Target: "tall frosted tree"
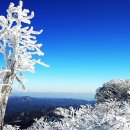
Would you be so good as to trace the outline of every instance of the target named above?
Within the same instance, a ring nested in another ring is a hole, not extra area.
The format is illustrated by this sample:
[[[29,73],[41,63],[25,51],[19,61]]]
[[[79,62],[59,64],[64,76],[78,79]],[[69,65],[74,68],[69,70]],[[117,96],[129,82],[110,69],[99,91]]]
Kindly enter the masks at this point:
[[[12,86],[15,80],[25,89],[23,81],[23,72],[27,71],[32,72],[36,71],[35,70],[35,64],[37,63],[47,67],[49,67],[39,59],[37,59],[37,60],[33,58],[33,55],[37,55],[42,56],[45,54],[40,49],[42,45],[43,44],[37,44],[36,35],[42,33],[42,29],[41,31],[34,31],[32,25],[30,28],[31,21],[30,21],[34,16],[34,12],[31,12],[27,9],[22,9],[23,5],[23,1],[19,1],[19,5],[15,7],[14,3],[10,3],[9,7],[7,10],[7,17],[1,16],[0,17],[0,52],[3,54],[5,65],[0,71],[0,130],[3,130],[4,117],[7,104],[8,98],[12,91]]]

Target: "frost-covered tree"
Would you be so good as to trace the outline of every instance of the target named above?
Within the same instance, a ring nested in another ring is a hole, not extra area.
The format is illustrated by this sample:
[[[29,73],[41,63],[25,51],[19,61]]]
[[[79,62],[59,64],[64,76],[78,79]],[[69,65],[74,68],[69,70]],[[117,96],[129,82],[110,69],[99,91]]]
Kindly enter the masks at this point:
[[[96,94],[95,98],[96,98],[98,102],[103,102],[110,99],[116,99],[118,101],[128,101],[129,103],[130,99],[130,80],[126,80],[116,79],[117,80],[112,80],[108,82],[103,84],[103,87],[101,87],[96,90]]]
[[[7,104],[8,98],[11,93],[12,89],[12,85],[15,80],[19,82],[23,88],[24,90],[25,88],[23,82],[23,72],[27,71],[32,72],[34,72],[35,68],[35,64],[37,63],[47,67],[49,65],[44,64],[40,59],[33,59],[33,55],[37,55],[42,56],[45,54],[40,49],[42,45],[43,44],[37,44],[36,36],[35,35],[42,33],[42,29],[41,31],[34,31],[33,28],[28,25],[31,24],[31,20],[34,16],[34,12],[31,12],[27,9],[23,9],[23,2],[20,0],[19,5],[15,7],[14,3],[10,3],[9,7],[7,10],[7,17],[1,16],[0,17],[0,51],[3,55],[4,57],[5,65],[0,71],[0,130],[3,130],[3,124],[6,106]]]

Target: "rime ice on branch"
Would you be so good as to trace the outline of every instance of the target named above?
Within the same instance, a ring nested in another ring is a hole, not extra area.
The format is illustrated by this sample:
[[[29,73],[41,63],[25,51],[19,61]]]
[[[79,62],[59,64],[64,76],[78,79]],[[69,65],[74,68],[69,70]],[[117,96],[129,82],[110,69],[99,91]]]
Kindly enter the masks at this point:
[[[37,63],[46,66],[48,66],[42,62],[41,61],[40,59],[36,60],[32,58],[33,57],[31,56],[36,54],[40,56],[43,56],[44,54],[40,49],[42,45],[43,44],[36,44],[37,42],[35,34],[36,35],[42,33],[42,29],[41,31],[35,31],[34,32],[33,27],[22,27],[22,23],[30,24],[32,22],[30,21],[34,16],[34,12],[30,12],[32,13],[29,15],[28,15],[30,11],[27,9],[22,9],[23,4],[21,0],[16,8],[13,3],[10,3],[9,7],[7,10],[7,18],[3,17],[5,16],[0,16],[0,24],[1,28],[0,33],[0,42],[1,40],[0,46],[0,50],[4,55],[8,70],[9,68],[10,70],[12,65],[15,72],[20,72],[27,71],[34,72],[34,65]],[[9,48],[9,49],[6,48],[10,47]]]
[[[16,80],[24,87],[22,80],[23,76],[22,72],[26,71],[33,72],[35,71],[35,64],[37,63],[43,65],[43,66],[48,67],[48,65],[47,65],[39,59],[33,59],[33,55],[37,55],[42,56],[45,54],[40,49],[42,45],[43,44],[37,44],[36,35],[41,34],[43,30],[39,31],[35,31],[34,32],[33,27],[25,26],[27,24],[31,24],[30,20],[34,17],[34,13],[32,10],[31,14],[28,9],[22,9],[23,5],[23,1],[20,1],[18,6],[14,7],[14,3],[10,3],[9,7],[7,10],[7,18],[3,16],[0,16],[0,52],[3,53],[4,58],[6,65],[0,72],[0,99],[0,107],[1,111],[0,113],[1,117],[0,121],[1,123],[0,125],[2,128],[3,124],[3,120],[6,106],[9,94],[11,93],[13,81]],[[24,26],[21,25],[24,23]]]

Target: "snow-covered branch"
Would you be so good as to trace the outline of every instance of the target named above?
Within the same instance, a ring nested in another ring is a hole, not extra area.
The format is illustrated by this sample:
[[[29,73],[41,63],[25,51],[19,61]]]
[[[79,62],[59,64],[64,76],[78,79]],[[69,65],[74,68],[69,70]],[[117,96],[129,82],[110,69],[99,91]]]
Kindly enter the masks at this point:
[[[27,27],[22,27],[22,23],[25,23],[30,24],[31,22],[31,20],[34,16],[34,12],[31,12],[30,16],[29,13],[30,11],[27,9],[22,9],[23,3],[24,2],[20,1],[18,6],[15,7],[13,3],[10,3],[9,7],[7,10],[7,18],[3,17],[5,16],[0,16],[0,27],[1,25],[0,34],[0,52],[1,52],[5,55],[6,52],[6,56],[5,58],[8,66],[9,63],[8,63],[10,59],[11,64],[16,64],[13,66],[15,71],[21,71],[19,72],[26,71],[34,72],[35,64],[38,63],[44,66],[48,67],[49,66],[44,63],[38,61],[40,60],[34,60],[32,55],[37,54],[35,55],[43,56],[44,54],[41,50],[42,44],[37,44],[36,37],[35,35],[41,34],[42,33],[42,29],[41,31],[34,31],[33,27],[25,26]]]

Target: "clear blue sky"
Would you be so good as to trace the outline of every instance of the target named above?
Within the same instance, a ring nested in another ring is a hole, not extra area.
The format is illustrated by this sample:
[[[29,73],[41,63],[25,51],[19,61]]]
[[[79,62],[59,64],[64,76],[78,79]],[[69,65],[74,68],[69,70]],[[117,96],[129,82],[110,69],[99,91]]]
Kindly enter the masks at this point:
[[[45,55],[42,59],[44,62],[50,65],[50,68],[44,68],[38,64],[36,67],[36,74],[31,74],[29,73],[25,74],[28,80],[27,86],[27,90],[32,91],[54,91],[89,92],[93,91],[94,92],[96,88],[100,87],[103,83],[115,78],[130,79],[130,0],[24,0],[24,7],[31,10],[35,12],[35,17],[32,21],[32,26],[33,24],[35,30],[43,29],[44,33],[38,37],[38,41],[44,44],[43,48]],[[5,15],[6,10],[10,2],[18,4],[18,0],[0,0],[0,14]]]

